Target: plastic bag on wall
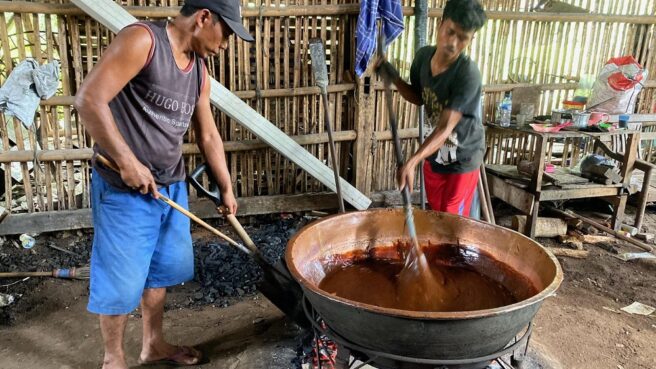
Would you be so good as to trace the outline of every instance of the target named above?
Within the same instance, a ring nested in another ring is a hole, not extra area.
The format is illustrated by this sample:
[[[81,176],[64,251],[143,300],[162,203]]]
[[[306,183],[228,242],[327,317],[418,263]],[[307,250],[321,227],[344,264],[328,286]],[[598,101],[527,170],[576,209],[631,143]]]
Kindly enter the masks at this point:
[[[635,60],[633,56],[625,56],[617,58],[611,58],[602,69],[597,78],[594,84],[591,96],[587,103],[588,109],[601,112],[605,112],[610,114],[633,113],[638,94],[642,90],[644,81],[647,79],[647,71]]]

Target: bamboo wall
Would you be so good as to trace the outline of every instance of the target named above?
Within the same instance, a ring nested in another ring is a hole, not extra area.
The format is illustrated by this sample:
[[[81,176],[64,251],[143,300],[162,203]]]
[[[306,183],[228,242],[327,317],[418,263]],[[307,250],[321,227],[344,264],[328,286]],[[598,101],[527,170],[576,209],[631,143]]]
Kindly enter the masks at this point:
[[[656,113],[656,51],[656,0],[619,1],[615,0],[569,0],[563,2],[598,14],[530,12],[539,1],[497,0],[480,0],[490,19],[476,35],[467,52],[478,65],[482,73],[484,94],[482,104],[484,120],[493,120],[495,103],[502,99],[504,92],[517,87],[538,86],[542,89],[536,114],[547,114],[564,100],[571,99],[578,84],[575,79],[584,74],[595,75],[611,57],[633,55],[650,74],[646,86],[640,94],[636,109],[637,113]],[[488,147],[492,149],[487,162],[501,164],[517,163],[518,158],[530,156],[535,144],[530,137],[519,134],[509,136],[492,132],[486,136]],[[396,65],[407,80],[414,49],[414,36],[407,32],[392,44],[390,53]],[[577,163],[573,157],[587,151],[587,144],[567,141],[549,145],[549,160],[569,167]],[[437,43],[437,30],[446,0],[428,0],[428,44]],[[417,127],[417,110],[408,102],[396,100],[396,108],[400,116],[400,128]],[[372,185],[373,192],[393,187],[393,175],[374,177]],[[406,30],[414,30],[413,0],[404,0]],[[376,148],[375,156],[387,158],[392,154],[391,142]],[[405,141],[407,154],[416,147],[416,139],[410,138]],[[386,130],[386,119],[376,119],[376,130]],[[376,118],[385,116],[384,107],[376,107]],[[382,91],[379,91],[375,101],[382,101]],[[388,164],[386,173],[393,173],[393,168]],[[562,160],[562,152],[570,160]]]
[[[329,95],[338,143],[338,156],[344,160],[340,168],[348,168],[350,143],[353,139],[354,79],[349,73],[349,61],[354,53],[349,36],[354,33],[354,16],[332,11],[335,15],[325,16],[301,15],[323,13],[333,1],[266,1],[244,9],[245,22],[257,41],[251,44],[232,39],[228,52],[208,60],[209,72],[220,82],[239,96],[321,160],[328,162],[327,135],[323,134],[323,108],[312,79],[308,40],[317,36],[325,40],[330,84]],[[39,125],[38,131],[15,131],[32,141],[42,139],[40,150],[72,149],[65,158],[44,158],[45,152],[40,152],[40,171],[32,170],[34,154],[30,145],[25,146],[19,137],[17,147],[24,154],[19,164],[15,157],[5,157],[23,176],[32,178],[24,186],[14,180],[14,191],[9,191],[4,200],[5,207],[17,210],[18,204],[26,203],[28,212],[88,207],[89,170],[88,161],[92,144],[72,107],[73,97],[84,77],[96,62],[112,38],[112,34],[66,1],[41,2],[23,5],[28,10],[42,13],[0,12],[0,33],[3,68],[0,78],[1,84],[15,65],[26,57],[34,57],[42,62],[54,59],[62,60],[62,85],[57,97],[43,103],[36,119]],[[215,109],[218,127],[229,152],[228,161],[237,197],[286,194],[299,194],[325,191],[323,185],[276,152],[260,142],[249,132]],[[177,7],[183,1],[121,1],[137,17],[143,19],[160,19],[177,14]],[[188,157],[187,163],[189,171],[200,161],[191,130],[187,137],[184,150]],[[11,188],[10,170],[5,170],[5,187]],[[2,127],[14,127],[11,117],[9,122],[2,121]],[[17,40],[16,44],[9,42],[9,38]]]
[[[334,118],[342,175],[367,194],[393,188],[394,159],[380,85],[374,77],[355,79],[352,70],[355,43],[353,39],[359,6],[355,0],[265,0],[246,4],[243,11],[245,21],[256,40],[254,45],[232,40],[228,52],[210,60],[210,74],[323,161],[329,163],[318,89],[313,87],[307,41],[314,36],[324,38],[328,54],[331,110]],[[0,155],[6,188],[11,188],[0,204],[16,212],[34,212],[85,208],[89,206],[89,159],[91,142],[72,107],[72,98],[83,79],[111,40],[113,35],[66,0],[44,0],[36,2],[0,2],[0,84],[15,65],[26,57],[33,57],[42,62],[56,59],[62,62],[62,86],[56,97],[42,103],[36,117],[39,128],[32,131],[21,130],[12,120],[0,119],[3,146]],[[482,71],[485,85],[484,112],[490,118],[494,104],[506,90],[521,85],[540,85],[544,90],[540,99],[540,112],[546,112],[572,93],[576,85],[565,77],[585,73],[595,74],[609,57],[632,53],[646,66],[652,79],[656,72],[655,47],[656,0],[619,1],[613,0],[572,0],[568,2],[606,15],[543,14],[527,11],[535,1],[513,0],[484,0],[490,21],[477,35],[468,51]],[[291,195],[325,191],[324,187],[292,163],[258,141],[238,124],[217,112],[217,124],[224,139],[235,190],[239,197],[250,198],[265,195]],[[414,49],[412,36],[414,21],[412,0],[404,0],[406,33],[391,46],[389,56],[407,76]],[[178,0],[128,0],[119,2],[140,19],[160,19],[177,14]],[[394,96],[406,154],[417,148],[417,109]],[[429,0],[429,43],[435,43],[437,26],[444,0]],[[655,112],[655,84],[650,82],[639,100],[639,112]],[[191,132],[186,139],[185,151],[189,170],[199,162]],[[568,48],[581,50],[577,58],[566,58]],[[18,177],[31,178],[23,183],[12,178],[10,165]],[[19,151],[8,151],[10,137]]]

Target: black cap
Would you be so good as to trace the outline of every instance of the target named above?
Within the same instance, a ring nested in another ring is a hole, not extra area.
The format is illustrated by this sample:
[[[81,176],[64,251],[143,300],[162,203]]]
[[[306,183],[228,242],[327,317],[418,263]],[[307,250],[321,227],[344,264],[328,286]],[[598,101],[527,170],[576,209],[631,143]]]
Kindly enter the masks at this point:
[[[245,28],[242,23],[241,9],[240,0],[186,0],[185,4],[198,9],[207,9],[221,17],[235,34],[242,39],[248,42],[254,42],[253,38]]]

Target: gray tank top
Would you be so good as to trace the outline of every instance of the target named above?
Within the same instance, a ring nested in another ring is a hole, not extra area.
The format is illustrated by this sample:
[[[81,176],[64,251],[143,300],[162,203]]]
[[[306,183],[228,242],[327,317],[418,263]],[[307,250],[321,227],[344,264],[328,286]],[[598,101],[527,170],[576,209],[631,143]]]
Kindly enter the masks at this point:
[[[149,168],[157,184],[165,186],[185,179],[185,171],[182,155],[183,137],[187,130],[205,80],[203,59],[194,53],[188,66],[182,71],[176,64],[166,30],[166,21],[159,22],[138,22],[129,26],[142,26],[150,32],[153,42],[147,62],[138,75],[133,78],[109,104],[110,109],[121,134],[139,161]],[[117,188],[125,190],[130,190],[122,181],[120,175],[96,162],[95,157],[98,152],[108,158],[105,151],[95,144],[93,166],[108,183]]]

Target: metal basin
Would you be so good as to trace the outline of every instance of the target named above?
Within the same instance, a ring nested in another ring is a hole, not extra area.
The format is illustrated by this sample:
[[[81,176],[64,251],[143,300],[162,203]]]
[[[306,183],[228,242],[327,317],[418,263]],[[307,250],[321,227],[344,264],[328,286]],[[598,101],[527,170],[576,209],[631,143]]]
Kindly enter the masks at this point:
[[[372,350],[408,357],[451,360],[485,356],[501,350],[531,321],[544,300],[556,291],[563,279],[562,270],[556,258],[538,243],[519,233],[497,226],[450,214],[415,210],[415,221],[420,244],[452,243],[467,246],[488,254],[521,274],[537,288],[538,294],[514,304],[493,309],[458,312],[419,312],[385,308],[356,302],[332,295],[317,288],[326,271],[322,262],[330,256],[392,244],[406,235],[403,209],[377,209],[331,216],[307,225],[290,240],[286,252],[286,261],[291,274],[300,284],[308,300],[333,331],[352,342]]]

